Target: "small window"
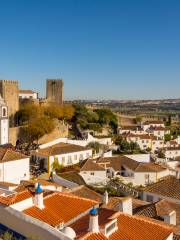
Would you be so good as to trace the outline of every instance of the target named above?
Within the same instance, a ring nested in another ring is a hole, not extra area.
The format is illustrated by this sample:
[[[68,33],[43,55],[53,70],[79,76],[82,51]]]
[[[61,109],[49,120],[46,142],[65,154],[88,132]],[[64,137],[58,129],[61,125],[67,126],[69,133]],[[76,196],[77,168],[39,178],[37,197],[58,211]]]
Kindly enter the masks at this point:
[[[78,154],[74,155],[74,160],[77,160],[77,155]]]
[[[62,157],[62,163],[64,166],[65,162],[65,157]]]
[[[68,156],[67,164],[72,164],[72,160],[71,156]]]
[[[94,175],[94,172],[91,172],[90,175]]]
[[[78,159],[83,160],[83,154],[80,154],[80,158]]]
[[[4,118],[7,114],[6,113],[6,108],[3,108],[3,116]]]

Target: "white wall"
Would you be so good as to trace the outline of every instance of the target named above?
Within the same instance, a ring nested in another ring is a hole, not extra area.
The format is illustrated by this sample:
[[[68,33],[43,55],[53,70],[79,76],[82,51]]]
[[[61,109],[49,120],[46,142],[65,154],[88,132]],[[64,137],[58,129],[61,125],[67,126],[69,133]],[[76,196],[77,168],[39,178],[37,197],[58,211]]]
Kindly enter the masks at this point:
[[[88,143],[95,141],[99,142],[100,144],[111,145],[112,145],[112,141],[111,138],[95,138],[89,134],[88,135],[88,139],[86,140],[74,140],[66,138],[59,138],[47,143],[43,144],[39,146],[40,149],[44,149],[45,148],[61,142],[66,143],[73,144],[81,146],[87,146]]]
[[[91,185],[92,184],[106,184],[107,182],[106,171],[81,171],[79,174],[81,175],[86,183]]]
[[[130,155],[125,155],[125,156],[138,162],[144,162],[145,163],[150,162],[150,154],[134,154]]]
[[[23,99],[37,99],[38,98],[38,94],[36,93],[19,93],[19,97]]]
[[[29,239],[30,238],[42,240],[71,240],[71,239],[67,237],[61,232],[57,229],[39,220],[29,216],[10,207],[5,208],[1,206],[0,207],[0,223],[15,231],[21,234]]]
[[[180,200],[173,198],[171,198],[157,194],[155,194],[147,192],[143,192],[142,197],[142,198],[144,201],[148,201],[149,198],[147,197],[150,196],[152,197],[152,201],[150,202],[156,202],[162,199],[164,199],[178,203],[180,203]]]
[[[67,166],[79,163],[79,162],[91,157],[92,157],[92,150],[90,149],[91,150],[87,150],[76,152],[64,154],[52,156],[50,156],[50,164],[51,168],[54,161],[54,159],[58,159],[59,164],[64,165],[62,166]]]
[[[166,150],[165,153],[165,158],[169,159],[173,159],[179,156],[180,156],[180,149],[175,149],[177,150]]]
[[[13,183],[19,184],[21,180],[29,180],[29,158],[25,158],[27,159],[15,160],[17,161],[12,161],[1,163],[0,164],[0,181],[12,182]]]
[[[9,120],[7,119],[2,119],[1,122],[1,127],[0,131],[1,135],[0,142],[1,140],[0,144],[7,144],[9,141]]]

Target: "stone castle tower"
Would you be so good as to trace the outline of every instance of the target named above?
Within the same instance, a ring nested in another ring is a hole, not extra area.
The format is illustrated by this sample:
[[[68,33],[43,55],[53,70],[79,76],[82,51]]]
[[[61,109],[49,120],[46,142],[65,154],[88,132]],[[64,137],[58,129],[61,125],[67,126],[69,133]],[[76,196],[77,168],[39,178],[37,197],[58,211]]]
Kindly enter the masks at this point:
[[[48,102],[52,103],[56,103],[62,105],[63,103],[64,87],[64,83],[62,79],[47,79],[46,84],[46,97]]]
[[[8,115],[10,119],[14,120],[15,113],[19,110],[19,92],[18,81],[4,80],[0,80],[0,93],[2,97],[5,101],[8,107]]]

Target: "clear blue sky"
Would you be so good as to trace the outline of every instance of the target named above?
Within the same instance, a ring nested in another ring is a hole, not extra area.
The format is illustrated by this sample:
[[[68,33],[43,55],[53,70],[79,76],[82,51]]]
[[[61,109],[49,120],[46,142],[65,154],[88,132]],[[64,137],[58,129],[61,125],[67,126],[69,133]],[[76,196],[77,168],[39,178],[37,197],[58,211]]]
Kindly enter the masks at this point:
[[[45,78],[63,78],[65,83],[65,99],[126,99],[159,98],[175,98],[180,97],[180,0],[174,0],[62,0],[0,0],[0,79],[19,79],[21,89],[29,89],[38,90],[43,97],[45,93]]]

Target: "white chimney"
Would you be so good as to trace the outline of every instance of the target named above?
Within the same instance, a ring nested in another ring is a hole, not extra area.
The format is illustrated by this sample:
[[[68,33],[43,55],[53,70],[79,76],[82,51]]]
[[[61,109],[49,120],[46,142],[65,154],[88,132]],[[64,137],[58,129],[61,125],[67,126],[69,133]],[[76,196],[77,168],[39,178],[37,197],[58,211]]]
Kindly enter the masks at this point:
[[[34,202],[35,206],[41,209],[45,208],[44,207],[43,198],[43,191],[39,182],[35,190]]]
[[[180,172],[179,168],[176,172],[176,179],[179,179],[180,181]]]
[[[106,190],[104,193],[103,199],[103,203],[107,205],[109,200],[108,193]]]
[[[176,211],[173,211],[171,212],[167,215],[165,215],[163,216],[164,220],[165,223],[169,224],[176,225]]]
[[[90,211],[89,227],[88,231],[95,233],[98,233],[99,231],[98,215],[97,209],[95,208],[94,208]]]
[[[132,198],[128,197],[127,198],[123,198],[121,201],[120,203],[119,201],[119,211],[120,211],[127,214],[132,215],[133,214],[132,203]]]

